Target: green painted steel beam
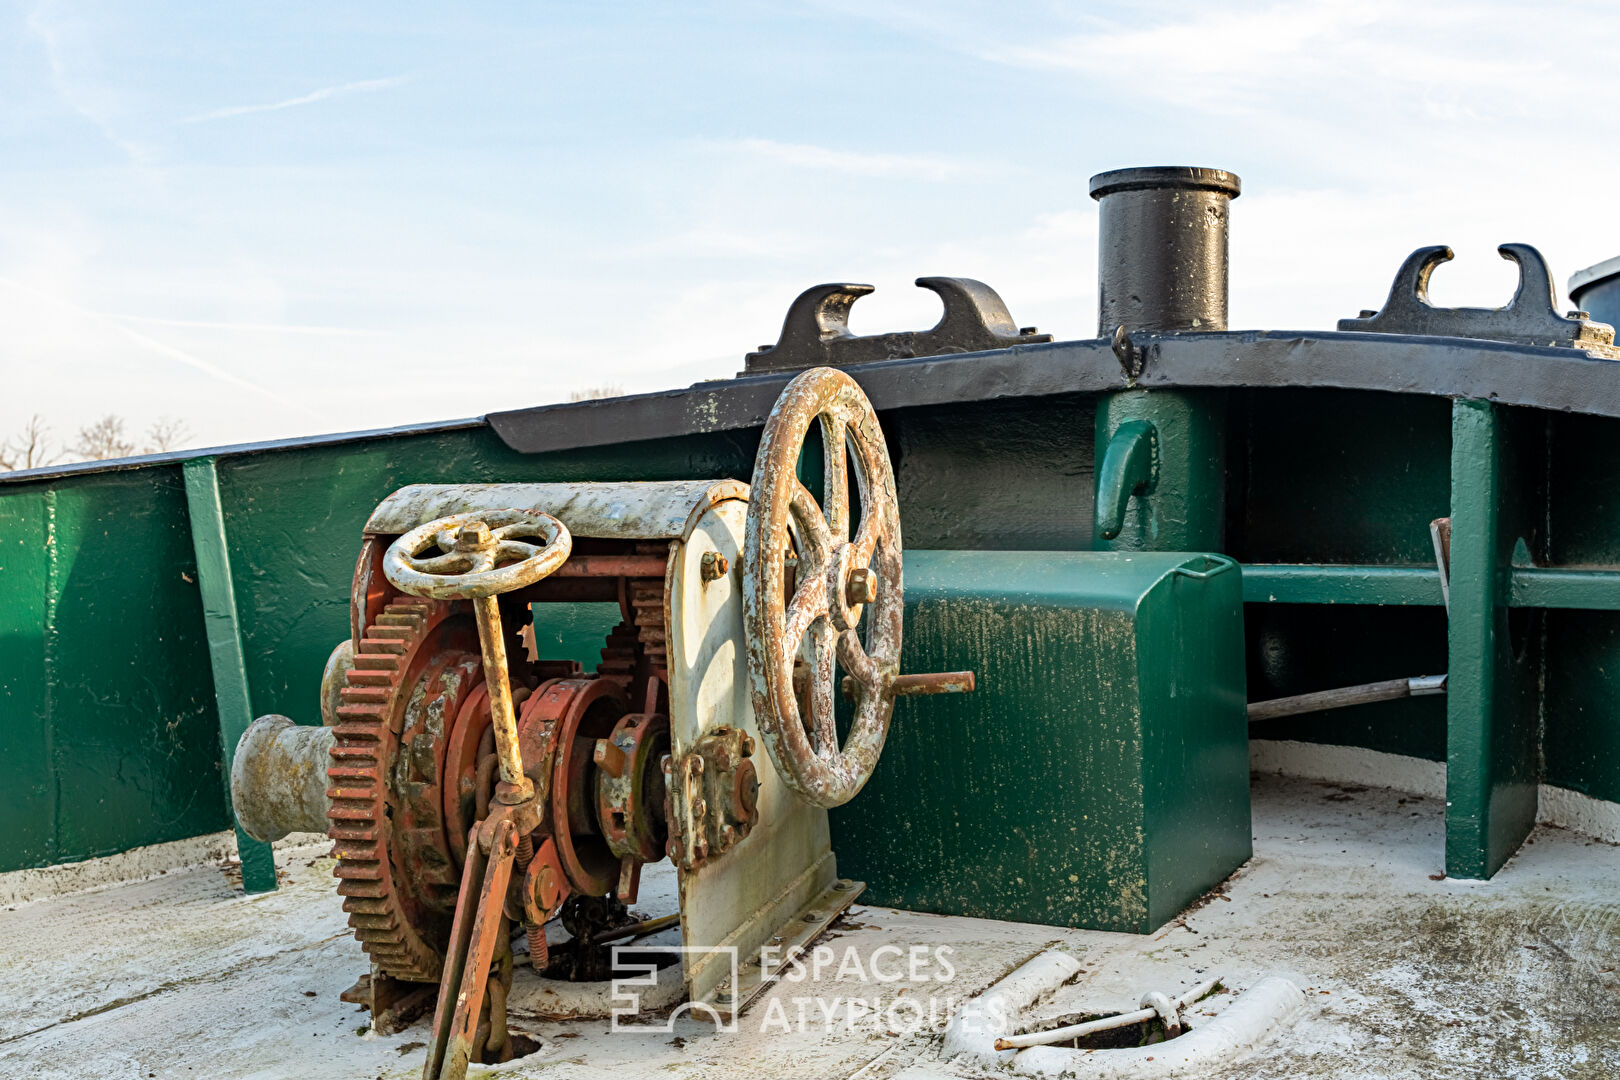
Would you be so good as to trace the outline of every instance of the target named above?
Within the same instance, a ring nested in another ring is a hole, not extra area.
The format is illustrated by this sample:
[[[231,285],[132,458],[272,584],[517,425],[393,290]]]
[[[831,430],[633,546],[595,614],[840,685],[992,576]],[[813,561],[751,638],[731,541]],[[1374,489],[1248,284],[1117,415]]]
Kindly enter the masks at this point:
[[[1502,409],[1487,401],[1457,400],[1453,407],[1451,525],[1448,638],[1446,872],[1454,878],[1487,879],[1517,850],[1534,825],[1536,810],[1535,713],[1519,707],[1523,690],[1508,626],[1509,565],[1522,511],[1511,426]]]
[[[1497,418],[1492,404],[1460,400],[1454,402],[1453,431],[1448,646],[1448,718],[1446,830],[1446,872],[1453,877],[1487,879],[1494,868],[1489,865],[1490,741],[1496,671],[1496,617],[1498,577],[1495,571],[1500,473]]]
[[[1275,603],[1387,605],[1441,605],[1443,601],[1437,569],[1404,566],[1259,564],[1246,564],[1242,567],[1244,602]]]
[[[1244,598],[1246,603],[1339,604],[1409,606],[1439,606],[1443,603],[1437,570],[1423,567],[1360,565],[1279,564],[1243,564]],[[1601,611],[1620,611],[1620,571],[1534,567],[1511,569],[1506,603],[1509,607]]]
[[[205,457],[184,462],[184,479],[218,713],[226,802],[230,805],[229,779],[231,762],[237,742],[253,718],[217,473],[215,457]],[[237,824],[236,834],[245,892],[269,892],[277,887],[272,845],[251,838]]]
[[[1515,568],[1510,575],[1510,606],[1532,608],[1609,611],[1620,610],[1620,571],[1576,570],[1557,568]]]

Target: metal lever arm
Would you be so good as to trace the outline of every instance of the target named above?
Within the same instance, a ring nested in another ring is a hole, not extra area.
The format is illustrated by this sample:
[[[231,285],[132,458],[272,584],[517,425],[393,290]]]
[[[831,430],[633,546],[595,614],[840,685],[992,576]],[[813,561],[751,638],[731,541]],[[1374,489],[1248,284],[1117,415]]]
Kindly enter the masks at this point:
[[[426,1064],[423,1071],[424,1080],[463,1080],[472,1057],[478,1024],[497,943],[506,929],[504,906],[517,851],[517,830],[509,817],[495,814],[471,830],[448,950],[444,963]]]

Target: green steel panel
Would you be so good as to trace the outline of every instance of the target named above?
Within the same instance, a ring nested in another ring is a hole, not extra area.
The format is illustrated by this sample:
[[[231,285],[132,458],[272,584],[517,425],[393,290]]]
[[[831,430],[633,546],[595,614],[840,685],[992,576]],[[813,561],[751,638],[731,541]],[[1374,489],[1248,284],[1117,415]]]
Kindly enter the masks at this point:
[[[0,787],[0,871],[77,860],[218,830],[229,824],[221,795],[211,682],[179,466],[164,466],[129,472],[90,474],[0,492],[0,637],[0,683],[5,692],[0,737],[6,772]]]
[[[1241,624],[1241,584],[1236,565],[1184,554],[912,551],[907,553],[904,671],[974,668],[978,676],[975,694],[898,701],[885,752],[868,787],[831,817],[841,873],[868,881],[866,897],[874,903],[938,912],[1135,932],[1149,932],[1241,865],[1250,856],[1249,789]],[[1191,577],[1224,564],[1226,572]]]
[[[243,733],[254,719],[244,661],[223,514],[220,502],[215,458],[207,457],[185,461],[183,470],[191,532],[197,567],[197,580],[204,616],[217,710],[221,762],[228,764]],[[251,838],[238,824],[235,830],[245,892],[271,892],[278,886],[271,844]],[[230,795],[229,768],[221,768],[221,779],[228,800]]]
[[[220,488],[235,575],[239,621],[256,712],[281,713],[300,723],[319,723],[319,680],[332,647],[348,634],[349,589],[363,523],[381,499],[404,484],[428,482],[639,480],[749,477],[757,436],[716,435],[596,448],[578,452],[526,456],[510,451],[486,428],[381,439],[338,447],[310,447],[219,461]]]
[[[1549,452],[1549,565],[1620,568],[1620,422],[1610,418],[1561,414],[1542,414],[1548,426]]]
[[[621,611],[617,603],[548,603],[530,604],[535,634],[537,656],[547,660],[576,660],[587,672],[593,671],[601,659],[601,652],[607,636],[620,621]]]
[[[4,762],[4,777],[0,784],[0,871],[45,865],[57,861],[57,790],[52,747],[51,701],[57,678],[53,662],[56,649],[54,614],[58,597],[55,576],[55,491],[50,489],[24,489],[0,497],[0,642],[0,762]]]
[[[1528,623],[1540,613],[1507,611],[1509,564],[1539,503],[1533,485],[1539,475],[1530,446],[1532,425],[1489,402],[1457,400],[1453,413],[1449,648],[1446,867],[1451,877],[1488,879],[1516,851],[1535,823],[1539,746],[1533,666],[1539,665],[1540,647]]]
[[[905,544],[914,549],[1084,550],[1091,545],[1094,395],[1061,395],[1052,397],[976,404],[970,413],[957,406],[896,410],[883,416],[884,427],[894,466]],[[818,491],[808,475],[803,482]]]
[[[1444,398],[1326,389],[1255,390],[1234,396],[1230,429],[1232,440],[1229,498],[1232,508],[1225,551],[1246,563],[1387,564],[1432,565],[1433,553],[1428,523],[1448,513],[1450,474],[1450,405]]]
[[[1545,782],[1606,800],[1620,802],[1620,662],[1620,615],[1607,612],[1563,611],[1551,613],[1548,624],[1546,720],[1544,738]]]

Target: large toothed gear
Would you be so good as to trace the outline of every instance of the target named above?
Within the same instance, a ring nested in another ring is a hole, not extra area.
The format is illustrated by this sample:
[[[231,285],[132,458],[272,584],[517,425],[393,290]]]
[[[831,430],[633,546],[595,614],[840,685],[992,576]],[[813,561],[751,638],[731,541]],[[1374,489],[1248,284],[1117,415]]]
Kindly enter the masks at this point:
[[[477,633],[472,618],[450,602],[402,597],[388,604],[357,644],[353,667],[344,678],[329,772],[331,805],[329,835],[335,842],[336,874],[351,928],[378,968],[397,979],[437,982],[455,903],[459,869],[447,845],[440,803],[445,736],[467,697],[483,680]]]

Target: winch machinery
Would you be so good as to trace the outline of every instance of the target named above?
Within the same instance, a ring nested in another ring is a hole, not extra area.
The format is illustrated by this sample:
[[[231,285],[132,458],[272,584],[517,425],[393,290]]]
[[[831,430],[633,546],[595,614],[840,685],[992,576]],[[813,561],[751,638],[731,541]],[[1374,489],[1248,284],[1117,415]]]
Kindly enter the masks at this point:
[[[362,536],[351,592],[351,638],[334,649],[322,686],[323,727],[298,727],[282,716],[261,717],[240,740],[233,767],[233,803],[244,829],[262,840],[316,827],[330,835],[348,923],[370,957],[369,1000],[375,1025],[401,1021],[439,986],[425,1078],[462,1077],[470,1061],[504,1061],[517,1047],[505,1021],[519,937],[536,972],[593,977],[592,943],[630,937],[674,920],[630,918],[644,866],[669,857],[678,871],[684,995],[718,1021],[733,1017],[781,966],[745,961],[771,943],[783,961],[850,904],[863,886],[837,877],[825,809],[849,801],[868,780],[883,748],[896,695],[970,691],[972,672],[901,675],[902,545],[894,478],[883,435],[867,397],[849,374],[822,366],[794,377],[769,414],[749,486],[731,480],[584,484],[413,485],[394,492],[373,511]],[[617,602],[622,619],[607,636],[594,672],[535,647],[551,602]],[[820,499],[799,479],[800,460],[813,424],[822,444]],[[544,926],[559,917],[572,938],[551,955]]]

